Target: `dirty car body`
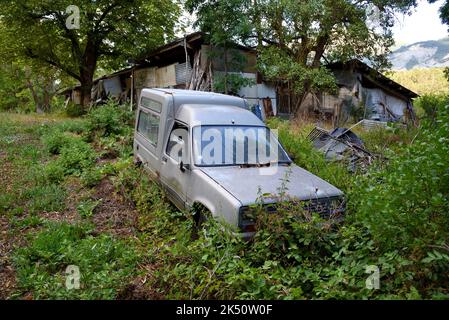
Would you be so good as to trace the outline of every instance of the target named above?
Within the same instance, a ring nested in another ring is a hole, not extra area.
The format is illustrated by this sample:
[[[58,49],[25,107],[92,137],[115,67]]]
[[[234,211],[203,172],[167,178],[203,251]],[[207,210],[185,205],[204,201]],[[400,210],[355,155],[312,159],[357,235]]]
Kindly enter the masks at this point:
[[[135,160],[144,165],[158,180],[166,191],[168,197],[180,210],[189,210],[199,205],[209,211],[212,216],[232,226],[245,236],[250,236],[254,231],[254,222],[246,218],[248,210],[259,201],[262,193],[276,195],[282,187],[291,199],[299,200],[321,215],[328,216],[342,211],[341,206],[335,206],[335,202],[341,203],[343,194],[340,190],[316,176],[294,164],[269,128],[252,113],[243,99],[213,93],[183,90],[153,89],[143,89],[137,112],[134,143]],[[275,204],[279,199],[274,196],[263,199],[264,204]]]

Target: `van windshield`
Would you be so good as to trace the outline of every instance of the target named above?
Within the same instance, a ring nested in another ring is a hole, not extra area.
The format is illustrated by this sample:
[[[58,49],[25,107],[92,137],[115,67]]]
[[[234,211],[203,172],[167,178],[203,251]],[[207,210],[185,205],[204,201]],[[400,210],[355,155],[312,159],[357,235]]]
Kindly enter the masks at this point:
[[[247,166],[268,166],[272,164],[290,164],[291,161],[277,139],[267,127],[249,126],[198,126],[193,129],[193,150],[194,162],[196,166],[206,167],[221,166],[234,166],[238,165]]]

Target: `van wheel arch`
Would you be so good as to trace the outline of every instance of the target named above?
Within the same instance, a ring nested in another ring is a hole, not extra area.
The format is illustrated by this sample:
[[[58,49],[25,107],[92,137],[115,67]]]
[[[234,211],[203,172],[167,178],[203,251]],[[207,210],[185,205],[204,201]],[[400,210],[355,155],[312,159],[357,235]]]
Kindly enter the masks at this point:
[[[212,212],[208,207],[203,204],[199,202],[196,202],[192,205],[191,210],[193,215],[193,219],[196,227],[200,228],[202,224],[210,218],[212,217]]]

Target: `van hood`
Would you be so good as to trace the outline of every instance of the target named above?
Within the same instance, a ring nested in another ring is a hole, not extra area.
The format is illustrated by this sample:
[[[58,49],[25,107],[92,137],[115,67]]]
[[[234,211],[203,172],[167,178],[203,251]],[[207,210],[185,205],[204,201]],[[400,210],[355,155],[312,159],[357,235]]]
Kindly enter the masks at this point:
[[[285,166],[280,166],[261,168],[221,167],[206,167],[200,168],[203,172],[229,192],[245,206],[250,205],[255,203],[258,197],[262,194],[278,195],[284,183],[285,187],[285,192],[291,197],[301,200],[306,200],[342,196],[343,192],[329,183],[307,171],[295,165]]]

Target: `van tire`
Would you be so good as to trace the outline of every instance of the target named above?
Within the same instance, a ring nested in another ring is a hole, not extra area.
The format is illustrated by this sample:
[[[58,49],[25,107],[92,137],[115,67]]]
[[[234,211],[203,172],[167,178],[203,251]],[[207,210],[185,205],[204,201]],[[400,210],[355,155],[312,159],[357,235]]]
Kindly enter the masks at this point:
[[[197,239],[198,239],[199,235],[204,226],[204,223],[211,217],[211,213],[209,209],[207,209],[204,205],[200,204],[195,204],[192,209],[192,211],[193,223],[194,223],[192,231],[192,238]]]

